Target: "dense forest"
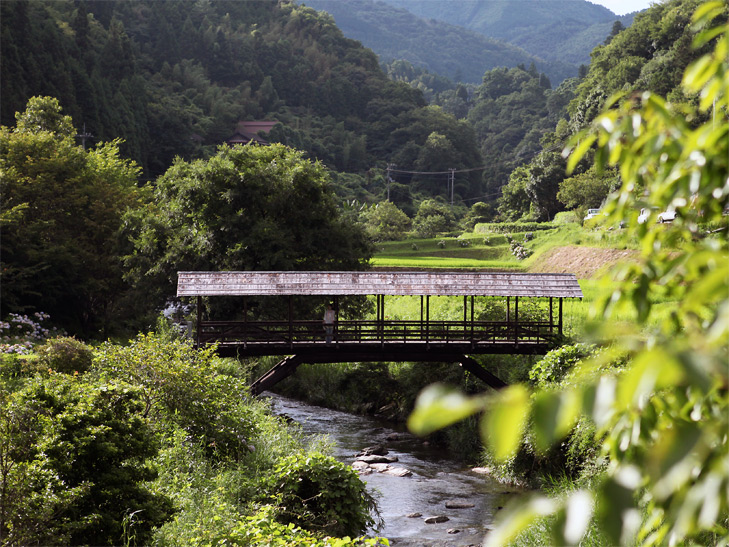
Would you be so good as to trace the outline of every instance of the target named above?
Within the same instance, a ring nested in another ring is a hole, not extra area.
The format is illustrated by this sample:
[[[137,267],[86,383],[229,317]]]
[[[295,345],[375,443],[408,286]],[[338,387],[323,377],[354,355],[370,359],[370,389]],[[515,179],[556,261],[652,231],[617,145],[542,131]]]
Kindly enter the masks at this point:
[[[553,82],[577,75],[577,65],[588,61],[586,56],[577,64],[563,61],[555,55],[547,62],[541,53],[531,53],[502,39],[497,40],[484,33],[468,28],[464,24],[454,25],[435,17],[421,18],[407,10],[417,4],[409,1],[401,8],[371,0],[309,0],[300,3],[331,14],[337,25],[346,36],[357,40],[377,54],[383,64],[403,60],[428,71],[450,78],[456,82],[479,83],[484,71],[498,67],[514,67],[520,64],[527,65],[534,63],[539,70],[545,72]],[[598,42],[608,33],[606,29]]]
[[[468,130],[449,116],[428,108],[421,93],[404,84],[387,80],[373,53],[343,35],[329,16],[286,2],[73,2],[30,2],[13,0],[2,3],[3,72],[14,76],[2,79],[2,123],[8,125],[32,95],[55,96],[78,127],[93,135],[89,144],[122,137],[121,151],[140,165],[149,180],[163,173],[178,155],[186,158],[207,157],[234,132],[239,120],[266,119],[280,122],[267,138],[301,149],[335,170],[365,173],[404,151],[420,150],[431,133],[443,134],[453,145],[449,164],[455,168],[472,168],[479,164],[476,141],[468,140]],[[470,197],[479,193],[479,179],[475,175],[459,190]],[[365,177],[358,187],[374,183]]]
[[[617,16],[603,6],[582,0],[552,0],[548,2],[535,2],[528,0],[468,0],[459,2],[459,9],[452,9],[447,3],[424,0],[384,0],[388,4],[405,9],[422,18],[446,22],[516,46],[539,58],[572,67],[573,71],[580,65],[589,63],[589,52],[603,41],[616,21],[627,27],[631,24],[634,14]]]
[[[320,183],[336,192],[328,216],[357,222],[373,238],[394,237],[387,225],[373,232],[371,222],[378,214],[368,208],[389,197],[396,206],[390,219],[395,225],[450,228],[462,217],[472,225],[477,220],[551,220],[558,211],[598,207],[620,180],[612,169],[599,174],[591,167],[591,155],[568,175],[561,150],[601,109],[609,94],[650,88],[677,100],[685,100],[679,87],[682,70],[703,51],[693,50],[688,22],[698,0],[672,0],[637,16],[631,28],[616,27],[593,53],[593,61],[579,78],[569,78],[553,90],[548,77],[533,65],[485,70],[480,86],[457,84],[401,61],[382,71],[373,53],[342,35],[330,16],[288,2],[2,2],[3,121],[28,109],[15,129],[4,128],[6,164],[21,173],[31,168],[19,151],[43,138],[49,167],[59,152],[51,147],[60,142],[79,159],[67,168],[86,183],[93,203],[102,203],[105,193],[121,192],[113,213],[93,211],[102,216],[93,224],[102,228],[73,235],[88,214],[74,219],[66,231],[56,229],[69,221],[45,205],[32,228],[17,223],[18,232],[5,230],[3,261],[16,283],[3,283],[3,310],[56,309],[75,332],[105,332],[114,314],[141,316],[128,299],[126,306],[118,300],[126,293],[105,280],[121,277],[119,266],[114,264],[114,256],[130,254],[127,272],[163,272],[149,242],[163,239],[164,230],[123,220],[128,236],[146,251],[124,249],[124,241],[104,246],[109,262],[96,261],[95,284],[85,283],[94,270],[83,267],[100,241],[112,241],[122,219],[149,216],[148,195],[134,196],[134,180],[154,180],[178,161],[209,161],[240,119],[264,118],[278,121],[267,137],[302,151],[303,157],[322,161],[328,175],[315,175]],[[34,115],[70,116],[70,120],[48,122],[46,129],[57,136],[35,135],[26,117]],[[35,196],[49,203],[66,191],[61,181],[40,187]],[[22,206],[29,188],[5,186],[6,204]],[[67,302],[60,279],[86,287]],[[56,104],[25,104],[33,94],[55,96]],[[301,268],[307,261],[272,262],[271,267]],[[21,303],[24,287],[47,287]],[[43,249],[50,233],[65,251]],[[85,129],[87,150],[81,150],[78,136]],[[129,205],[147,213],[135,215],[123,212]],[[453,189],[443,174],[454,169]],[[158,203],[179,203],[167,197],[154,199]],[[54,276],[43,272],[55,262]],[[369,256],[365,245],[359,246],[362,257]],[[143,192],[161,192],[159,184]],[[184,41],[173,28],[184,29]],[[264,260],[251,258],[250,268]],[[440,206],[453,199],[451,210]],[[387,181],[385,167],[393,166]],[[171,266],[163,277],[169,283]]]

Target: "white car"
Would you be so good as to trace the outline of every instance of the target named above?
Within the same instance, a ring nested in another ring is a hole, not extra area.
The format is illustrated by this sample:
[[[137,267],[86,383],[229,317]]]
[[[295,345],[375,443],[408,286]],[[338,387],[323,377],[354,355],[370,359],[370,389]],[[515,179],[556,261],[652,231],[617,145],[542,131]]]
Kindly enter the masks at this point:
[[[674,221],[677,217],[677,212],[674,210],[667,210],[657,214],[656,221],[660,223],[670,223]],[[651,213],[651,208],[642,208],[639,215],[638,219],[638,223],[641,224],[645,223],[648,219]]]
[[[644,224],[648,219],[651,213],[651,209],[649,208],[641,208],[640,213],[637,220],[639,224]]]
[[[662,223],[670,223],[674,221],[677,217],[677,212],[674,210],[667,210],[660,213],[657,218],[657,222]]]
[[[600,210],[601,209],[588,209],[587,212],[586,216],[584,218],[585,221],[590,219],[593,218],[599,214]]]

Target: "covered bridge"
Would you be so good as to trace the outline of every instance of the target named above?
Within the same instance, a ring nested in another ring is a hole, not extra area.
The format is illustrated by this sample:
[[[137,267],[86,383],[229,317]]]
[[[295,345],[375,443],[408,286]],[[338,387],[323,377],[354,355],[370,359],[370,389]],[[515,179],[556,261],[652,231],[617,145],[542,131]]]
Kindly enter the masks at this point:
[[[290,374],[302,363],[368,362],[391,361],[456,362],[492,387],[502,387],[504,383],[487,371],[468,355],[477,354],[544,354],[558,344],[563,332],[563,298],[583,298],[580,287],[574,274],[526,274],[522,273],[405,271],[329,272],[214,272],[178,271],[178,297],[197,297],[196,344],[218,343],[218,354],[239,357],[269,355],[288,356],[252,385],[255,394],[268,388]],[[331,340],[327,340],[321,318],[299,318],[294,305],[294,296],[324,297],[333,304],[336,319]],[[233,320],[206,318],[202,316],[202,297],[235,296],[243,297],[241,318]],[[248,316],[247,297],[272,297],[288,297],[288,310],[284,318],[260,320]],[[375,300],[375,316],[367,318],[339,318],[339,298],[367,295]],[[387,296],[411,296],[420,298],[419,317],[404,319],[390,319],[386,314]],[[431,317],[431,296],[462,298],[462,316],[446,319]],[[499,303],[486,312],[483,297]]]

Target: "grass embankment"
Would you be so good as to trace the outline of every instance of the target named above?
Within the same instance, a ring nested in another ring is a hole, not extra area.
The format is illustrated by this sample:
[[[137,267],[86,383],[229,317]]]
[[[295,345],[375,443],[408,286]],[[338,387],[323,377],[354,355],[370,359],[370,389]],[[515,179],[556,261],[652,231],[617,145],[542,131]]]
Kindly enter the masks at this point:
[[[637,242],[629,239],[619,231],[612,232],[587,230],[576,224],[566,224],[545,230],[515,231],[508,234],[513,240],[522,244],[529,254],[528,258],[519,261],[512,253],[507,235],[496,227],[491,231],[473,232],[437,238],[382,242],[377,245],[377,251],[371,262],[374,268],[453,269],[505,270],[512,271],[559,272],[564,270],[565,258],[589,257],[590,268],[574,272],[581,278],[592,277],[600,268],[626,258],[638,249]],[[553,253],[563,248],[573,250],[562,252],[557,259],[551,258]],[[581,248],[581,254],[574,249]]]

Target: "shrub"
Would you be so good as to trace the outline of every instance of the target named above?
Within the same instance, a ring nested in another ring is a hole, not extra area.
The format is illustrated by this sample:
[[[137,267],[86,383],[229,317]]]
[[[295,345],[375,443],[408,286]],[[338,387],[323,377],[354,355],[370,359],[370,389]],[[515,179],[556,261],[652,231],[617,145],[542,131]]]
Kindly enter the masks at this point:
[[[375,523],[370,511],[376,510],[376,503],[352,468],[330,457],[316,453],[310,454],[298,453],[286,457],[279,461],[274,470],[271,487],[271,492],[280,508],[279,519],[286,524],[293,524],[308,530],[337,536],[356,535],[360,534]]]
[[[522,244],[515,240],[510,240],[510,248],[512,255],[516,257],[519,260],[523,260],[527,258],[531,255],[531,251],[524,247]]]
[[[219,374],[217,370],[213,347],[197,350],[188,342],[180,340],[170,340],[151,335],[140,335],[124,347],[106,343],[99,349],[95,369],[101,376],[119,378],[142,387],[144,392],[149,416],[160,425],[171,422],[184,429],[191,438],[203,443],[210,457],[225,460],[238,460],[251,449],[248,440],[256,431],[250,408],[246,403],[247,387],[242,379]]]
[[[38,368],[43,369],[51,369],[56,372],[71,374],[85,372],[91,367],[93,359],[93,353],[90,347],[84,343],[72,337],[57,337],[48,340],[41,346],[36,349],[38,356]]]
[[[512,222],[510,223],[480,223],[475,226],[474,233],[501,233],[503,234],[512,232],[517,233],[532,231],[549,230],[558,227],[554,223],[522,222]]]
[[[529,373],[529,379],[532,384],[538,387],[546,387],[552,385],[558,384],[577,363],[583,359],[595,353],[595,345],[579,343],[571,345],[565,345],[549,352],[533,366]]]
[[[60,333],[54,329],[50,329],[42,325],[51,317],[43,312],[36,312],[30,316],[12,313],[8,314],[5,321],[0,321],[0,353],[30,354],[33,350],[34,346],[41,343],[49,337]]]
[[[444,248],[446,247],[446,243],[445,240],[440,240],[437,244],[439,248],[443,249]]]
[[[0,446],[0,460],[3,464],[2,491],[0,502],[0,536],[7,545],[120,544],[131,532],[142,545],[149,542],[154,528],[168,519],[172,512],[172,505],[168,497],[151,492],[146,485],[157,474],[146,462],[157,454],[157,442],[143,415],[144,403],[139,390],[124,383],[86,383],[65,375],[30,379],[24,388],[12,394],[0,391],[0,426],[4,439]]]

